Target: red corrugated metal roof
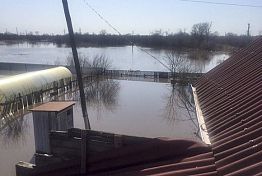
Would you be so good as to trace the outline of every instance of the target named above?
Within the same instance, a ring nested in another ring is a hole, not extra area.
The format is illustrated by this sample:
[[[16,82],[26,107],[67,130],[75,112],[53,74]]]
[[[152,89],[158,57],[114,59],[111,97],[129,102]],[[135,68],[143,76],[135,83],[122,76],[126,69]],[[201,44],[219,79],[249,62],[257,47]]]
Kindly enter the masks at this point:
[[[262,174],[262,38],[259,38],[246,48],[241,50],[224,62],[207,73],[197,82],[196,87],[197,94],[206,124],[210,139],[216,163],[217,172],[221,175],[249,175]]]

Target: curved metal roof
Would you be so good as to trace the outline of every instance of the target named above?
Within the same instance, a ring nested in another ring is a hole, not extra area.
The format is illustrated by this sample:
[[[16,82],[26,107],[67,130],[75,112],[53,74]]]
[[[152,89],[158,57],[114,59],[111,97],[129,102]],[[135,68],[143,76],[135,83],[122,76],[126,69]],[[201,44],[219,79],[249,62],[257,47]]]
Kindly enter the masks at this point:
[[[70,71],[65,67],[60,67],[57,67],[49,69],[31,72],[26,73],[8,77],[0,80],[0,102],[3,102],[9,99],[13,98],[20,93],[22,95],[26,95],[35,91],[38,91],[47,87],[52,83],[59,80],[72,77],[72,75]]]

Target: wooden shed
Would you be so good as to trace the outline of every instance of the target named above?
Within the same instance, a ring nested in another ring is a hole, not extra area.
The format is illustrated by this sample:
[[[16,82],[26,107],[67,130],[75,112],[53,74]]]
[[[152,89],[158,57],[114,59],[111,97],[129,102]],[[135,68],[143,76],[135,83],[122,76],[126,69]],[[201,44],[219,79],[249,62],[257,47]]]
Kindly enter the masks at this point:
[[[32,109],[31,110],[33,114],[34,131],[35,141],[35,148],[37,153],[50,153],[50,146],[49,135],[50,131],[67,131],[67,129],[73,128],[74,124],[73,123],[73,106],[76,102],[69,101],[66,101],[62,102],[49,102],[41,105]]]

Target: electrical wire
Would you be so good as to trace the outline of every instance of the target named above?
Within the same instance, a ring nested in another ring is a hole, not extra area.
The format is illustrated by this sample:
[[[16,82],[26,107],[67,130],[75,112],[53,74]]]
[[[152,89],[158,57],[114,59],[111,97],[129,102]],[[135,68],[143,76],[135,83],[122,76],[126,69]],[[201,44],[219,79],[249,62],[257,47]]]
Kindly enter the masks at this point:
[[[99,13],[97,12],[99,11],[97,11],[85,0],[84,1],[89,8],[103,21],[109,26],[117,33],[120,35],[123,35],[112,25],[110,25],[112,24],[108,22],[110,21],[108,21]]]
[[[107,20],[96,10],[89,4],[87,0],[83,0],[88,7],[103,21],[118,34],[118,35],[123,36],[119,30],[118,30]],[[167,69],[170,70],[170,68],[156,57],[144,49],[136,45],[135,44],[135,43],[131,41],[126,38],[124,38],[127,42],[139,49],[141,51],[145,53],[157,61],[163,66]]]
[[[245,7],[258,8],[262,8],[262,5],[258,5],[244,4],[231,3],[217,2],[208,1],[198,0],[178,0],[181,1],[187,2],[198,3],[208,4],[217,5],[221,5],[232,6]]]

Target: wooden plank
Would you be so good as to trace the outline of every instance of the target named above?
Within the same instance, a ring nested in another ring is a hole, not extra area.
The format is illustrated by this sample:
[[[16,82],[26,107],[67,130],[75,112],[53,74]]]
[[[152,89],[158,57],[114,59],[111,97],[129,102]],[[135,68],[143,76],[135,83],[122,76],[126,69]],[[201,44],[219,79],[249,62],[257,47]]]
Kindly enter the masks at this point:
[[[98,152],[101,152],[111,150],[115,148],[114,143],[106,143],[102,141],[94,141],[90,140],[89,142],[88,140],[88,153],[94,153],[94,154]]]
[[[51,131],[50,134],[52,137],[57,137],[55,136],[61,137],[59,136],[64,136],[68,137],[68,132],[66,131]]]
[[[70,148],[78,150],[80,150],[81,140],[82,139],[74,138],[67,138],[63,139],[51,139],[50,142],[51,148],[54,147],[61,147]]]
[[[112,137],[113,139],[114,135],[115,134],[100,131],[88,130],[86,130],[88,135],[88,137],[93,136],[108,137]],[[75,128],[70,128],[72,129],[68,129],[68,133],[70,136],[77,137],[81,138],[81,131],[83,130]]]
[[[58,147],[54,147],[52,150],[52,154],[55,156],[65,158],[80,158],[81,156],[81,150],[71,149],[73,148]]]
[[[81,150],[74,148],[69,148],[62,146],[55,146],[57,147],[53,147],[52,150],[51,154],[58,157],[62,157],[73,158],[80,157],[81,155]]]
[[[152,138],[141,137],[127,136],[123,135],[122,138],[122,142],[123,146],[126,146],[138,144],[147,142],[152,141]]]
[[[49,164],[53,164],[58,163],[63,161],[62,158],[56,157],[52,155],[37,153],[34,154],[35,160],[35,165],[37,166],[41,166]]]
[[[33,175],[33,172],[35,165],[30,163],[20,161],[20,163],[19,161],[16,165],[16,176],[29,176]]]
[[[119,148],[123,146],[123,139],[122,135],[114,135],[114,146],[115,148]]]
[[[52,131],[50,134],[50,146],[51,154],[62,157],[70,157],[68,158],[75,157],[80,157],[81,155],[81,139],[79,138],[70,137],[67,132],[60,131],[60,132],[55,131],[57,132]]]
[[[54,164],[49,164],[41,166],[37,166],[33,164],[25,162],[20,162],[16,164],[16,175],[19,176],[36,176],[43,175],[47,176],[68,175],[79,175],[80,173],[80,162],[77,160],[65,160],[65,161]]]
[[[121,135],[104,132],[91,130],[87,130],[88,135],[87,136],[88,140],[95,141],[102,141],[106,143],[112,143],[112,144],[116,142],[116,136],[118,136],[121,138],[121,142],[123,146],[131,145],[145,142],[151,140],[150,138],[140,137],[131,136]],[[81,129],[73,128],[72,128],[68,130],[68,135],[72,137],[77,137],[81,138]],[[118,142],[120,142],[119,140]]]
[[[72,128],[68,129],[68,136],[72,137],[76,137],[81,138],[81,129],[77,128]]]
[[[58,173],[67,173],[66,169],[79,174],[85,174],[92,170],[96,170],[100,168],[105,169],[109,168],[110,164],[107,166],[110,159],[117,159],[122,163],[125,157],[131,157],[128,152],[126,155],[125,153],[120,156],[114,156],[108,157],[104,156],[111,153],[107,151],[117,152],[113,149],[119,148],[125,146],[130,146],[135,144],[144,143],[148,141],[153,141],[149,138],[128,136],[109,133],[98,131],[88,130],[84,130],[73,128],[68,130],[68,132],[60,131],[51,131],[49,135],[50,140],[50,144],[51,156],[49,155],[36,154],[36,157],[38,165],[34,165],[27,163],[18,163],[16,167],[18,175],[24,176],[25,175],[50,175],[48,174],[54,175]],[[97,166],[97,162],[87,164],[90,158],[92,162],[92,156],[96,157],[100,156],[101,160]],[[118,167],[122,167],[121,163],[120,165],[115,165]],[[135,149],[132,146],[130,149],[131,150]],[[69,163],[72,161],[77,161],[74,163]],[[104,161],[106,158],[108,161]]]
[[[107,143],[112,143],[113,145],[114,141],[114,136],[109,136],[111,137],[105,136],[89,136],[88,134],[87,139],[90,140],[95,141],[99,141]]]
[[[88,130],[84,130],[73,128],[68,130],[68,132],[51,132],[50,137],[51,153],[57,156],[63,156],[70,157],[74,156],[78,157],[81,156],[82,168],[83,172],[87,171],[85,167],[86,163],[86,159],[88,155],[94,155],[101,152],[108,151],[125,146],[133,145],[141,143],[145,143],[147,141],[151,141],[151,138],[137,137],[120,135],[109,133],[98,131]]]

